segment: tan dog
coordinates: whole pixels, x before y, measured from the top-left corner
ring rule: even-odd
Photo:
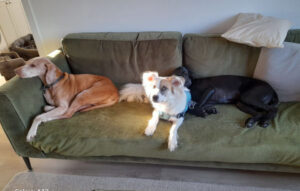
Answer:
[[[86,74],[75,75],[62,72],[59,68],[54,65],[49,59],[38,57],[27,61],[25,65],[16,69],[15,73],[22,78],[29,78],[38,76],[44,84],[44,96],[48,105],[46,105],[44,109],[46,113],[36,116],[27,135],[27,141],[32,141],[35,136],[36,136],[38,127],[41,123],[57,119],[69,118],[72,117],[75,112],[80,111],[88,111],[96,108],[100,108],[110,106],[118,102],[118,91],[110,79],[101,76]]]

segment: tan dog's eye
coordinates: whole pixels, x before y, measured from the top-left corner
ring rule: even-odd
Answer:
[[[28,65],[31,67],[35,67],[35,65],[33,64]]]

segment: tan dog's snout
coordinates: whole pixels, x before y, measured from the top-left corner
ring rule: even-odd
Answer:
[[[19,76],[20,77],[24,76],[22,74],[22,70],[23,66],[22,66],[20,67],[19,67],[14,70],[15,74]]]
[[[19,67],[14,70],[16,74],[17,75],[22,78],[35,77],[29,74],[31,74],[30,67],[28,64],[24,64],[26,65]]]

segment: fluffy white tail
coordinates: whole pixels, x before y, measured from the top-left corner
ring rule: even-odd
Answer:
[[[136,84],[131,83],[124,85],[120,91],[120,95],[119,102],[123,101],[132,102],[148,103],[149,101],[145,93],[144,86],[143,88],[142,84]]]

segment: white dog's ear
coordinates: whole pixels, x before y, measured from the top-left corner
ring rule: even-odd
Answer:
[[[183,77],[177,76],[172,76],[172,85],[176,87],[184,86],[185,82],[185,79]]]
[[[143,79],[143,84],[153,83],[155,79],[156,78],[158,77],[158,73],[157,72],[153,72],[149,71],[148,72],[144,72],[143,74],[143,78],[142,81]]]

